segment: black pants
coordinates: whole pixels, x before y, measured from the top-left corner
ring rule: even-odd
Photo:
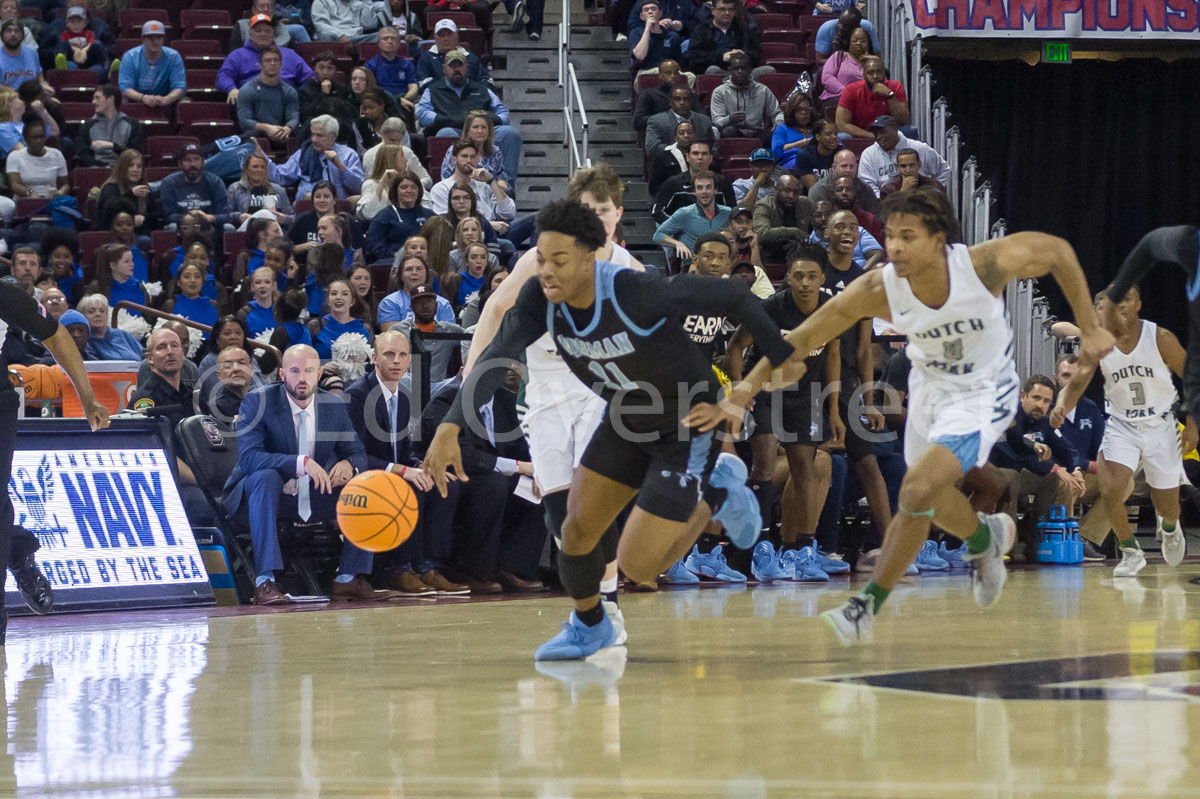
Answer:
[[[512,495],[517,479],[494,473],[470,474],[470,480],[462,485],[457,520],[459,524],[454,540],[453,561],[457,567],[476,579],[495,580],[501,570],[525,579],[535,579],[547,532],[541,507]]]

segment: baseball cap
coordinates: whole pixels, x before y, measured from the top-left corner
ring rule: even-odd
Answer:
[[[458,31],[458,27],[454,21],[450,19],[442,19],[435,24],[434,31],[435,34],[444,30],[448,30],[456,32]]]
[[[733,210],[729,218],[735,218],[739,216],[743,216],[752,217],[752,210],[748,208],[738,207]]]
[[[443,64],[449,64],[455,61],[460,61],[464,63],[468,62],[468,54],[466,50],[460,47],[456,47],[445,54],[443,60]]]
[[[164,23],[157,21],[148,21],[143,24],[141,31],[143,37],[152,35],[165,36],[166,30]]]
[[[733,274],[737,272],[748,272],[753,275],[756,274],[755,266],[750,261],[744,260],[739,260],[733,264],[730,270],[730,274]]]
[[[86,10],[80,6],[71,6],[66,13],[66,18],[79,17],[86,19],[88,15]]]
[[[273,26],[274,23],[270,15],[262,13],[252,16],[249,21],[250,28],[261,23],[265,23]]]
[[[880,115],[870,124],[870,129],[890,127],[900,127],[893,117],[889,115]]]
[[[81,324],[87,326],[90,331],[90,324],[84,314],[74,309],[70,309],[63,313],[58,322],[65,327],[72,324]]]
[[[413,300],[418,297],[427,296],[436,298],[436,295],[432,289],[432,288],[426,285],[419,285],[410,290],[410,295]]]
[[[757,162],[762,162],[767,161],[774,162],[774,158],[770,150],[764,148],[760,148],[755,150],[751,153],[750,160],[752,163]]]
[[[184,157],[193,153],[203,157],[199,145],[192,143],[187,143],[177,152],[177,161],[182,161]]]

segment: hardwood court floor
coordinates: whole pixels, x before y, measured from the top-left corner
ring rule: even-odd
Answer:
[[[253,613],[189,611],[16,620],[10,628],[4,673],[7,718],[0,795],[27,797],[700,797],[1099,797],[1200,796],[1200,560],[1170,571],[1156,557],[1139,578],[1114,587],[1109,566],[1013,571],[1000,606],[984,614],[971,603],[967,575],[909,579],[885,606],[872,647],[844,650],[833,644],[814,614],[841,601],[846,585],[685,589],[622,598],[630,634],[627,663],[615,652],[603,663],[559,667],[573,687],[535,670],[531,653],[565,618],[563,599]]]

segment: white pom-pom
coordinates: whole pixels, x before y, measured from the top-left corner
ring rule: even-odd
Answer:
[[[264,330],[252,338],[252,340],[262,344],[269,344],[275,328],[270,328]]]
[[[126,309],[118,309],[118,315],[117,328],[121,330],[129,333],[143,343],[153,329],[150,324],[143,316],[130,314]]]
[[[193,328],[189,328],[189,335],[187,357],[189,359],[193,359],[208,337],[202,332]]]
[[[366,372],[366,367],[371,355],[371,348],[367,337],[361,334],[348,332],[343,334],[333,341],[331,348],[332,360],[337,361],[341,367],[341,374],[346,384],[363,376]]]
[[[143,283],[143,289],[149,299],[151,298],[159,296],[163,290],[161,282],[155,282],[151,283]]]

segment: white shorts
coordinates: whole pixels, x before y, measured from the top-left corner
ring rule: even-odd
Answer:
[[[586,399],[530,408],[524,416],[523,428],[528,439],[535,478],[542,493],[546,494],[569,487],[572,481],[574,468],[579,465],[582,455],[605,414],[607,403],[598,395],[592,395]]]
[[[1137,426],[1119,419],[1110,418],[1106,425],[1100,448],[1101,453],[1106,461],[1117,463],[1137,472],[1139,465],[1143,468],[1147,484],[1153,489],[1170,489],[1179,487],[1185,480],[1182,459],[1181,441],[1177,425],[1168,420],[1160,424],[1145,426]]]
[[[905,464],[911,468],[932,445],[942,445],[951,450],[959,460],[964,473],[987,462],[992,446],[1004,436],[1016,413],[1020,384],[1015,372],[991,380],[981,379],[967,388],[934,376],[928,377],[914,369],[910,374],[908,403],[904,447]]]

